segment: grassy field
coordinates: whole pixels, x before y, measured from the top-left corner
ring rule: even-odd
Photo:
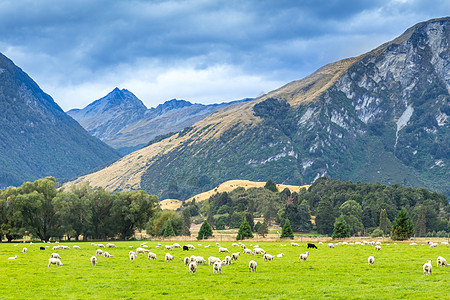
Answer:
[[[195,275],[190,274],[183,263],[184,256],[199,255],[206,259],[210,256],[224,258],[225,254],[219,254],[214,242],[202,241],[200,246],[195,243],[196,249],[188,252],[176,248],[170,252],[176,257],[173,263],[164,263],[165,250],[161,247],[156,248],[157,242],[148,242],[149,250],[157,254],[158,261],[150,261],[141,253],[135,262],[128,259],[128,252],[140,246],[141,241],[115,242],[118,248],[106,250],[115,256],[111,258],[98,257],[98,266],[90,266],[89,258],[95,254],[96,248],[89,243],[62,243],[72,247],[68,250],[51,250],[53,243],[45,250],[38,249],[45,244],[36,243],[31,246],[27,243],[14,244],[0,243],[0,279],[2,290],[0,299],[50,299],[54,298],[75,299],[144,299],[184,297],[188,299],[225,299],[229,298],[264,299],[317,299],[321,298],[344,299],[354,298],[375,299],[413,299],[432,298],[449,299],[450,277],[450,268],[436,268],[436,258],[441,255],[450,261],[450,245],[440,245],[436,248],[430,248],[426,245],[382,244],[382,251],[376,251],[372,245],[337,245],[333,250],[319,244],[317,249],[312,249],[306,262],[298,262],[298,255],[306,252],[306,244],[302,243],[299,247],[283,246],[278,242],[263,242],[258,245],[274,256],[283,252],[285,257],[275,258],[273,262],[263,262],[263,257],[241,256],[238,261],[229,266],[224,266],[221,275],[213,274],[212,266],[200,265]],[[47,266],[51,252],[56,252],[61,255],[64,267]],[[422,266],[428,258],[433,260],[433,273],[430,277],[423,274]],[[253,259],[258,262],[257,273],[249,273],[248,264]],[[241,250],[231,246],[232,242],[223,242],[222,246],[227,247],[232,253]],[[369,266],[366,259],[371,255],[375,256],[375,265]],[[28,248],[28,253],[19,253],[24,246]],[[7,260],[13,255],[18,255],[17,260]],[[82,249],[72,249],[75,244]],[[211,247],[205,248],[209,243]]]

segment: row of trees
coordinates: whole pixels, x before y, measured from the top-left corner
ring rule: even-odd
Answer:
[[[159,209],[157,197],[149,195],[143,191],[129,191],[112,193],[100,188],[93,189],[87,184],[72,187],[67,191],[57,188],[58,184],[52,176],[31,182],[27,182],[18,187],[13,187],[0,191],[0,237],[6,236],[9,241],[29,234],[44,241],[48,241],[51,237],[58,238],[65,236],[77,239],[81,236],[85,239],[90,238],[95,239],[116,238],[127,239],[134,235],[135,230],[145,228],[149,221]]]

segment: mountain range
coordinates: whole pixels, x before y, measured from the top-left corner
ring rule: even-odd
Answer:
[[[123,154],[128,154],[146,145],[156,137],[159,136],[177,132],[196,123],[212,113],[233,103],[243,101],[248,101],[249,99],[225,103],[205,105],[201,104],[194,104],[184,100],[179,100],[173,99],[159,105],[155,108],[147,109],[143,102],[136,97],[133,93],[125,89],[116,88],[104,97],[91,103],[83,109],[74,109],[67,112],[70,116],[76,120],[91,134],[116,149]]]
[[[119,153],[96,138],[92,136],[62,110],[48,94],[44,93],[36,83],[23,71],[4,55],[0,53],[0,188],[20,185],[25,181],[31,181],[48,176],[53,176],[60,180],[74,178],[88,171],[114,161],[120,157]]]
[[[130,154],[105,169],[79,178],[72,183],[89,180],[93,186],[103,186],[111,190],[143,189],[162,198],[186,199],[190,196],[232,179],[263,181],[271,179],[278,183],[298,185],[310,183],[323,176],[346,180],[391,184],[398,183],[450,194],[449,166],[450,148],[449,120],[450,60],[450,17],[420,23],[410,28],[397,38],[365,54],[326,65],[307,77],[290,83],[250,102],[236,103],[218,111],[182,131]]]

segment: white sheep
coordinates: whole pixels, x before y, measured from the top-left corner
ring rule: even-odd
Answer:
[[[232,247],[239,247],[239,244],[235,243],[232,243]]]
[[[149,251],[148,256],[149,261],[150,259],[155,260],[157,260],[157,257],[155,253],[151,252],[150,253]]]
[[[69,246],[61,245],[60,244],[60,249],[70,249],[70,247]]]
[[[299,246],[299,244],[294,242],[293,243],[292,241],[291,246]]]
[[[140,246],[143,247],[147,244],[147,242],[143,242],[143,244],[142,242]]]
[[[97,247],[97,244],[95,243],[91,243],[91,246],[93,246]]]
[[[51,258],[55,258],[62,259],[58,253],[52,253],[51,256]]]
[[[130,261],[134,261],[136,258],[137,257],[135,252],[131,251],[129,253],[129,257]]]
[[[206,264],[206,260],[201,256],[197,256],[195,259],[195,262],[198,264]]]
[[[171,245],[165,245],[165,250],[172,250],[173,248],[173,246]]]
[[[166,253],[165,256],[165,262],[172,262],[174,260],[174,256],[169,253]]]
[[[231,259],[237,261],[240,255],[240,252],[236,252],[238,253],[233,253],[231,257]]]
[[[377,245],[376,244],[375,249],[376,251],[380,251],[381,250],[381,246]]]
[[[96,256],[92,256],[90,259],[91,264],[93,265],[91,266],[96,266],[97,262],[97,260]]]
[[[13,260],[17,259],[18,256],[17,255],[13,257],[9,257],[8,260]]]
[[[193,273],[194,275],[197,270],[197,265],[195,261],[193,261],[189,263],[189,270],[190,274],[192,271],[192,275]]]
[[[240,246],[242,249],[246,249],[247,248],[245,244],[240,244]]]
[[[176,243],[175,242],[172,246],[172,247],[177,248],[182,248],[180,244]]]
[[[301,261],[306,261],[308,256],[309,256],[309,254],[311,253],[307,252],[304,254],[300,254],[298,261],[303,260]]]
[[[323,245],[323,242],[319,242],[319,245]]]
[[[264,261],[273,261],[274,257],[274,256],[269,254],[265,254],[263,258]]]
[[[195,245],[194,247],[192,244],[191,244],[184,245],[190,249],[195,249]],[[206,246],[204,247],[208,247],[210,246]]]
[[[446,259],[441,256],[440,255],[437,259],[437,266],[440,267],[438,266],[443,266],[448,267],[448,263],[447,263]]]
[[[222,262],[220,261],[216,261],[215,263],[214,261],[213,268],[213,274],[216,273],[218,274],[221,273],[222,267]]]
[[[261,248],[255,248],[253,251],[255,255],[261,255],[266,254],[266,251]]]
[[[335,248],[334,244],[332,243],[330,243],[326,246],[329,248]]]
[[[230,256],[226,256],[223,261],[223,263],[224,261],[226,265],[231,265],[231,257]]]
[[[256,272],[257,265],[256,261],[252,260],[249,263],[249,271],[252,272]]]
[[[230,252],[227,248],[221,247],[219,249],[219,253],[226,252],[226,253],[230,253]]]
[[[446,241],[442,242],[441,241],[441,245],[449,245],[449,242],[444,242]]]
[[[108,258],[112,258],[114,256],[109,253],[105,251],[103,254],[104,257]]]
[[[27,249],[28,248],[24,247],[21,252],[23,253],[27,253]]]
[[[191,261],[190,257],[186,257],[185,256],[184,261],[185,266],[188,266],[189,265]]]
[[[425,275],[431,275],[432,273],[432,260],[428,260],[428,262],[423,265],[424,276]]]
[[[63,265],[60,259],[56,258],[49,258],[49,261],[48,266],[49,268],[51,264],[54,264],[58,266],[63,266]]]
[[[116,248],[116,245],[112,243],[108,243],[106,246],[106,248]]]
[[[246,254],[248,254],[255,255],[253,251],[251,249],[245,248],[243,253]]]
[[[96,251],[96,255],[101,256],[103,255],[103,250],[101,249],[97,249]]]
[[[431,242],[429,245],[430,248],[436,247],[439,245],[436,243]]]
[[[76,245],[75,246],[74,244],[73,249],[80,249],[80,247]]]
[[[144,248],[138,247],[136,250],[136,255],[140,254],[138,253],[142,253],[144,254],[149,252],[149,250]]]
[[[377,243],[376,241],[376,245],[381,245],[381,242],[378,241]]]
[[[218,243],[215,244],[217,245],[215,246],[220,247],[220,244]]]
[[[375,260],[374,256],[369,256],[368,259],[368,263],[369,265],[373,265]]]
[[[190,259],[191,261],[195,261],[197,257],[195,255],[191,255]]]
[[[58,245],[52,247],[53,250],[57,250],[60,249],[60,246]]]
[[[101,248],[105,248],[106,247],[102,244],[97,244],[97,247]]]
[[[277,255],[277,258],[280,258],[284,256],[284,253],[281,253]]]
[[[219,258],[210,256],[208,259],[208,263],[210,267],[211,264],[214,264],[216,262],[221,262],[221,260]]]

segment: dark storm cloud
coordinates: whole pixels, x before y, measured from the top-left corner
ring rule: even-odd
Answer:
[[[42,85],[61,98],[58,102],[64,102],[63,107],[73,106],[66,98],[78,101],[100,86],[106,90],[120,84],[134,84],[145,97],[166,97],[165,93],[153,94],[145,91],[147,85],[157,90],[158,84],[164,86],[160,74],[168,72],[167,78],[181,78],[174,73],[194,70],[199,79],[208,76],[219,70],[223,76],[242,76],[262,86],[266,83],[266,92],[277,84],[301,78],[324,64],[350,56],[359,55],[400,34],[415,23],[449,14],[450,4],[446,1],[433,1],[433,6],[426,0],[409,1],[405,0],[377,1],[354,0],[346,1],[331,0],[275,1],[145,1],[59,1],[55,0],[27,1],[6,0],[0,2],[0,51],[9,56]],[[193,92],[186,95],[201,100],[219,96],[213,92],[213,86],[207,95],[197,95]],[[235,93],[236,97],[257,96],[244,93],[261,89],[261,86],[245,89],[241,86],[241,94]],[[85,102],[103,95],[91,95]],[[148,99],[159,102],[167,99]]]

